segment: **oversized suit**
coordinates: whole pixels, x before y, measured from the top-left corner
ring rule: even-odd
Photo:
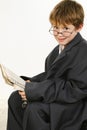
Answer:
[[[75,37],[70,43],[66,45],[65,49],[61,52],[61,54],[58,53],[59,49],[59,45],[54,48],[51,53],[47,56],[45,64],[45,72],[31,78],[26,77],[22,76],[25,80],[30,78],[31,82],[29,83],[27,82],[25,86],[25,90],[26,96],[28,100],[28,105],[25,110],[20,108],[21,101],[20,97],[16,98],[15,95],[18,96],[17,92],[12,94],[9,99],[8,104],[9,102],[8,123],[8,129],[6,130],[12,130],[10,129],[11,123],[11,116],[13,121],[14,120],[13,126],[17,125],[16,130],[36,130],[87,130],[81,125],[86,122],[87,118],[87,41],[83,39],[81,35],[78,33]],[[13,107],[15,106],[11,103],[14,102],[16,106],[16,103],[19,98],[19,108],[18,106],[20,112],[18,114],[16,111],[17,107]],[[19,114],[18,121],[20,125],[20,129],[18,125],[16,114],[18,115]],[[21,127],[21,121],[23,125]],[[32,119],[29,117],[33,117]],[[35,110],[34,108],[35,105]]]

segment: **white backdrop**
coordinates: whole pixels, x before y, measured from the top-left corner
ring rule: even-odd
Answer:
[[[44,71],[44,62],[46,57],[51,50],[58,44],[54,38],[50,35],[48,31],[50,27],[49,19],[49,15],[52,8],[61,0],[0,0],[0,63],[2,63],[15,72],[16,74],[21,75],[32,76]],[[5,130],[6,128],[7,114],[7,101],[9,96],[12,91],[14,91],[12,87],[5,84],[0,72],[0,128],[1,130]],[[87,40],[87,15],[86,15],[85,16],[85,20],[83,29],[81,33]],[[83,5],[86,14],[87,14],[87,0],[76,0]]]
[[[57,44],[56,40],[50,35],[48,31],[50,27],[49,18],[50,10],[51,12],[52,8],[61,0],[0,0],[0,63],[2,63],[9,68],[15,72],[16,74],[21,75],[32,76],[37,74],[43,71],[44,69],[44,63],[45,59],[48,54]],[[11,87],[5,84],[2,78],[1,73],[0,75],[0,98],[3,97],[3,98],[7,96],[11,88]],[[85,17],[85,21],[83,29],[81,32],[85,39],[86,38],[87,40],[87,33],[86,35],[87,29],[87,22],[86,24],[87,18],[87,14]],[[85,15],[87,12],[87,7],[86,9],[87,1],[87,0],[77,0],[77,1],[83,5],[85,11]]]

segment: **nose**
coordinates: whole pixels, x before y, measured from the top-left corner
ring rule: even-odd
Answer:
[[[63,36],[63,32],[58,32],[60,31],[57,32],[58,36]]]
[[[58,34],[63,34],[63,32],[59,32],[58,30]]]
[[[61,36],[62,34],[63,36],[63,32],[62,28],[59,28],[57,32],[57,34]]]

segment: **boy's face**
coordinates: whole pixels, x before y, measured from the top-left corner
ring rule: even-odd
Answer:
[[[50,30],[51,34],[52,32],[55,38],[58,42],[60,45],[66,46],[69,42],[73,40],[73,39],[81,29],[82,27],[82,26],[77,29],[76,29],[74,25],[70,24],[65,26],[60,25],[56,27],[57,26],[52,26],[52,28]]]

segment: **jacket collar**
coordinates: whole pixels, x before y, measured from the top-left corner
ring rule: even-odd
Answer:
[[[82,39],[81,35],[79,34],[81,33],[78,33],[73,40],[69,43],[67,45],[61,53],[61,54],[58,55],[52,64],[52,65],[59,60],[60,60],[66,56],[67,52],[68,50],[69,52],[71,48],[75,46],[79,43],[80,43],[80,42]]]

